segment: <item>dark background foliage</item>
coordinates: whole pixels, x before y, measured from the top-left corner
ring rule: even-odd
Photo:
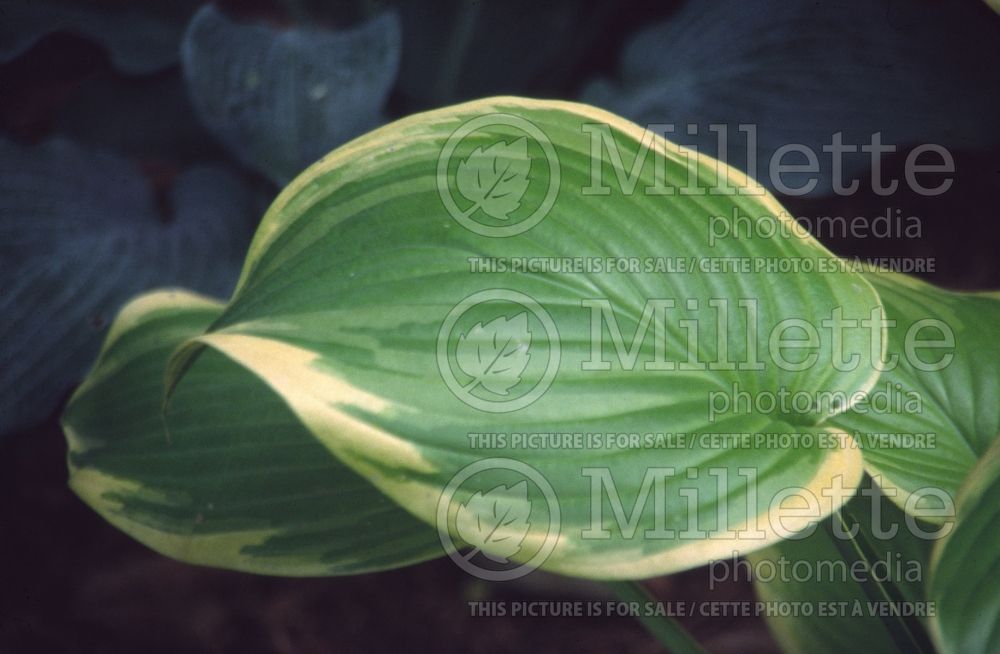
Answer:
[[[468,600],[590,597],[597,587],[558,580],[490,586],[472,582],[446,560],[359,578],[285,581],[196,568],[164,559],[118,533],[74,498],[65,485],[64,444],[56,419],[61,405],[94,356],[100,338],[119,305],[138,290],[171,284],[187,284],[224,297],[231,286],[254,225],[283,182],[314,157],[382,121],[467,99],[504,93],[591,101],[641,122],[758,122],[772,143],[884,131],[905,146],[883,161],[885,178],[902,179],[907,146],[940,141],[956,159],[955,183],[947,193],[931,198],[905,189],[884,198],[865,185],[850,197],[823,192],[780,198],[795,216],[878,216],[888,211],[919,218],[920,237],[861,238],[820,234],[829,247],[845,256],[933,259],[935,272],[923,276],[946,287],[966,289],[1000,288],[996,197],[1000,187],[1000,19],[981,1],[659,2],[648,1],[353,2],[226,0],[206,33],[218,39],[198,48],[190,24],[201,2],[0,2],[0,307],[3,311],[0,381],[0,652],[187,652],[472,651],[658,651],[658,646],[627,618],[471,618]],[[257,62],[251,76],[266,90],[250,107],[216,91],[231,82],[222,54],[250,58],[261,47],[238,29],[259,24],[264,44],[293,31],[292,55]],[[775,651],[762,621],[688,621],[693,633],[716,651]],[[736,583],[710,593],[704,569],[653,582],[661,598],[747,599],[752,589]],[[394,23],[368,31],[363,48],[322,45],[329,34],[364,29],[379,16]],[[313,99],[290,109],[279,102],[289,92]],[[266,96],[272,77],[279,96]],[[353,104],[341,97],[355,88]]]

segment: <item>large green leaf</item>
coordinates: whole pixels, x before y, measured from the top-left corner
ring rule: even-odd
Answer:
[[[925,614],[933,610],[926,598],[926,585],[932,541],[926,537],[938,533],[938,528],[918,523],[887,500],[869,478],[862,484],[861,492],[805,539],[786,540],[747,556],[759,600],[767,603],[767,621],[785,653],[836,654],[854,649],[861,642],[869,653],[931,651],[925,629],[926,617],[905,613]],[[716,565],[728,565],[712,572],[715,579],[734,572],[745,575],[744,564],[731,561]]]
[[[170,387],[184,388],[183,373],[207,344],[264,379],[329,450],[422,520],[435,524],[442,504],[448,532],[461,536],[448,510],[461,506],[466,519],[497,520],[497,537],[475,545],[506,558],[505,537],[524,541],[514,560],[529,560],[553,548],[544,566],[566,574],[610,578],[650,576],[693,566],[732,552],[756,549],[810,524],[847,499],[821,493],[838,482],[852,490],[862,477],[859,451],[819,423],[842,407],[810,402],[796,410],[737,410],[709,419],[711,393],[795,391],[849,395],[869,389],[876,379],[868,354],[881,355],[881,331],[849,330],[819,339],[814,366],[799,353],[783,352],[800,370],[765,357],[776,327],[788,318],[814,326],[836,314],[851,320],[882,316],[878,297],[862,277],[838,270],[834,257],[804,233],[710,243],[710,216],[731,226],[735,212],[768,220],[780,232],[794,225],[771,196],[754,192],[745,176],[674,146],[611,114],[578,104],[497,97],[414,116],[369,133],[327,156],[286,188],[266,215],[250,250],[236,294],[210,330],[181,350],[170,367]],[[476,446],[475,434],[555,433],[669,434],[807,434],[798,444],[765,441],[738,447],[700,438],[675,448],[601,442],[599,447]],[[572,267],[543,272],[493,268],[476,272],[470,257],[499,261],[575,257],[582,260],[682,261],[693,268],[683,273],[575,271]],[[492,470],[448,490],[449,480],[495,456],[531,465],[556,501],[532,505],[529,517],[504,526],[498,506],[523,516],[521,488],[510,470]],[[638,332],[635,365],[614,358],[614,329],[600,322],[599,306],[606,300],[627,347]],[[746,259],[753,270],[725,273],[698,267],[705,256]],[[801,486],[817,496],[812,510],[775,504],[783,491]],[[712,298],[733,301],[722,329],[705,309]],[[592,139],[603,130],[618,146],[617,156],[591,151]],[[751,194],[705,194],[722,176]],[[829,365],[836,352],[857,355],[860,365],[842,372]],[[682,319],[701,319],[702,338],[691,349]],[[635,507],[636,530],[610,519],[616,509]],[[764,266],[791,260],[813,272],[770,273]],[[652,318],[650,300],[675,301],[669,313]],[[643,191],[656,185],[690,189],[665,196]],[[515,179],[525,174],[519,140],[527,140],[527,186]],[[616,507],[602,481],[613,481],[623,507]],[[734,303],[739,299],[756,304],[756,321]],[[633,171],[636,190],[615,178]],[[493,506],[493,516],[476,512],[476,506]],[[673,369],[657,370],[657,362],[675,362]],[[471,501],[490,492],[494,502]]]
[[[287,576],[357,573],[415,562],[442,553],[435,530],[414,519],[328,453],[268,387],[223,356],[213,352],[199,360],[174,398],[167,421],[161,413],[164,371],[169,354],[178,344],[204,330],[221,312],[223,304],[184,292],[160,291],[141,296],[125,307],[112,327],[93,372],[73,396],[62,419],[69,443],[70,485],[82,499],[114,525],[159,552],[187,562]]]
[[[930,597],[938,605],[938,612],[931,624],[935,638],[941,650],[947,654],[973,654],[995,652],[1000,638],[1000,594],[996,589],[997,572],[1000,567],[997,524],[1000,519],[1000,507],[996,500],[1000,491],[1000,438],[992,445],[972,470],[959,491],[957,521],[954,530],[935,546],[931,562]]]
[[[388,12],[348,31],[338,32],[312,27],[279,29],[263,24],[236,22],[212,5],[206,5],[194,16],[181,44],[181,58],[190,98],[203,123],[241,161],[283,185],[329,150],[381,123],[382,109],[398,69],[401,34],[396,14]]]
[[[954,497],[967,474],[1000,432],[1000,359],[997,355],[995,327],[1000,323],[1000,297],[996,294],[953,293],[901,274],[877,273],[867,276],[882,299],[890,325],[886,365],[892,368],[883,372],[869,403],[836,417],[835,424],[855,435],[863,450],[866,468],[900,507],[940,507],[940,499],[919,498],[933,488]]]
[[[32,147],[0,140],[0,286],[0,309],[6,317],[0,329],[3,346],[0,370],[0,434],[24,428],[47,418],[84,373],[98,351],[102,333],[116,312],[132,295],[158,285],[179,284],[212,294],[228,294],[237,276],[240,257],[251,232],[256,207],[255,196],[244,180],[225,167],[203,165],[184,170],[160,198],[136,165],[108,151],[83,147],[60,138]]]

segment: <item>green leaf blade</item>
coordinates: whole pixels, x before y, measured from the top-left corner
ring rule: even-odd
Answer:
[[[957,501],[957,519],[954,529],[936,545],[932,556],[929,595],[939,608],[938,613],[931,622],[932,632],[941,651],[947,654],[974,654],[995,651],[1000,633],[1000,595],[996,591],[995,580],[1000,561],[1000,549],[997,545],[997,524],[1000,514],[996,501],[997,494],[1000,490],[1000,438],[990,447],[969,474],[959,491]]]
[[[838,480],[849,490],[861,480],[861,454],[839,430],[823,428],[822,421],[841,409],[811,405],[795,414],[732,411],[711,422],[705,398],[739,385],[750,393],[789,389],[851,395],[870,388],[877,376],[867,356],[880,344],[854,333],[845,338],[844,351],[858,354],[860,365],[842,372],[826,366],[654,370],[658,355],[684,363],[689,353],[685,330],[676,320],[690,318],[713,297],[757,301],[760,326],[744,311],[731,310],[728,353],[712,338],[703,338],[695,353],[701,361],[748,361],[769,346],[769,332],[790,315],[817,324],[838,310],[853,321],[880,315],[879,299],[864,278],[845,272],[789,276],[796,293],[780,290],[767,270],[736,274],[643,272],[632,274],[551,271],[545,274],[504,270],[470,271],[470,258],[688,259],[709,249],[709,220],[732,220],[734,213],[769,217],[789,230],[791,219],[769,195],[670,197],[616,188],[609,195],[582,191],[593,184],[591,124],[607,124],[627,168],[647,147],[664,160],[666,182],[678,188],[688,183],[690,153],[648,136],[637,126],[588,106],[497,97],[408,118],[370,133],[327,156],[286,188],[269,210],[252,245],[236,294],[212,330],[197,339],[243,366],[269,385],[333,454],[423,520],[434,525],[443,488],[461,469],[492,454],[528,463],[552,485],[562,507],[561,534],[545,567],[562,573],[601,578],[640,578],[696,566],[717,554],[757,549],[780,538],[769,503],[782,488],[803,487],[816,493]],[[544,387],[531,401],[496,407],[504,394],[476,385],[473,399],[441,376],[456,356],[448,341],[439,347],[442,325],[463,300],[499,290],[540,306],[531,323],[530,357],[517,385],[494,387],[522,400],[526,388]],[[552,144],[559,170],[538,143],[531,145],[532,175],[512,223],[543,203],[554,184],[560,195],[542,220],[522,233],[505,238],[486,237],[448,212],[438,183],[456,173],[464,155],[514,141],[511,116],[534,125]],[[643,470],[671,466],[673,477],[664,481],[671,513],[683,507],[683,490],[700,492],[705,539],[678,539],[684,520],[671,516],[672,537],[644,538],[655,527],[656,511],[649,505],[638,513],[639,535],[611,532],[611,537],[584,537],[592,529],[592,482],[585,469],[605,466],[628,508],[643,495]],[[773,444],[747,449],[706,444],[664,449],[612,445],[574,452],[526,447],[487,452],[470,447],[470,437],[482,433],[731,433],[808,435],[810,445],[790,447]],[[594,372],[591,300],[607,301],[627,344],[641,330],[650,299],[676,302],[661,353],[650,338],[623,349],[636,355],[638,363]],[[755,240],[729,239],[711,253],[768,262],[791,258],[816,266],[837,265],[832,255],[805,235]],[[496,116],[508,117],[471,135],[452,162],[439,162],[449,137],[468,122]],[[750,185],[746,177],[702,157],[693,160],[700,185],[707,186],[724,174],[733,185]],[[694,481],[684,475],[715,466],[729,476],[732,489],[720,493],[707,471]],[[824,500],[814,516],[790,521],[799,530],[838,507],[842,499]],[[536,546],[545,536],[544,523],[533,516],[525,543]],[[638,171],[637,183],[655,185],[657,173],[651,157]],[[751,541],[727,535],[757,521],[765,531]],[[498,317],[485,314],[457,327],[457,336]],[[604,155],[597,157],[606,180],[623,173]],[[484,482],[455,496],[459,502],[493,487]],[[817,346],[817,357],[828,361],[833,347],[828,341]],[[610,496],[603,500],[606,518],[614,511]],[[746,490],[752,475],[760,495]],[[723,505],[728,522],[715,514]]]
[[[113,524],[155,550],[182,561],[265,574],[308,576],[358,573],[403,565],[439,555],[440,547],[435,532],[413,518],[332,457],[297,421],[270,390],[216,352],[207,352],[195,362],[176,391],[168,415],[161,414],[164,366],[176,346],[207,328],[220,315],[222,304],[182,292],[155,292],[130,302],[114,325],[95,369],[75,394],[62,418],[70,448],[71,487],[83,500]]]
[[[883,372],[874,390],[888,409],[879,409],[875,403],[848,411],[832,420],[838,427],[856,435],[863,450],[867,471],[879,477],[891,500],[903,508],[914,493],[929,488],[942,490],[954,498],[964,478],[1000,433],[1000,365],[993,328],[1000,323],[1000,299],[995,294],[955,293],[900,274],[876,273],[867,276],[882,297],[888,319],[896,324],[889,329],[886,357],[896,365]],[[921,341],[951,343],[948,347],[920,347]],[[923,435],[923,442],[901,440],[912,435]]]

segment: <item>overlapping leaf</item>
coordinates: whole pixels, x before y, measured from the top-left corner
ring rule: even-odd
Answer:
[[[1000,298],[995,294],[953,293],[901,274],[878,273],[867,276],[881,297],[890,322],[886,366],[875,390],[880,396],[867,403],[863,412],[854,409],[837,417],[834,424],[855,435],[863,450],[866,467],[872,475],[879,475],[890,499],[904,507],[914,492],[929,488],[945,491],[952,499],[969,472],[1000,432],[1000,362],[992,353],[996,346],[995,326],[1000,324]]]
[[[228,170],[212,166],[195,167],[179,175],[167,197],[172,213],[161,212],[149,182],[133,164],[110,153],[89,150],[60,139],[33,148],[0,141],[0,258],[4,263],[0,276],[4,290],[0,302],[5,318],[0,334],[4,346],[0,374],[0,434],[22,428],[47,417],[84,372],[98,350],[101,334],[120,306],[134,294],[160,284],[184,284],[208,293],[223,295],[231,288],[253,221],[254,202],[246,184]]]
[[[926,628],[926,613],[935,611],[926,594],[932,537],[939,529],[907,516],[885,498],[869,478],[858,495],[804,539],[786,540],[748,556],[759,600],[769,603],[768,624],[785,653],[838,654],[863,644],[868,652],[907,652],[930,651]],[[729,570],[742,573],[740,565],[732,560]],[[908,609],[925,615],[907,614]]]
[[[222,312],[223,304],[181,291],[158,291],[133,300],[114,323],[95,368],[70,401],[62,420],[69,442],[70,483],[77,494],[113,524],[159,552],[187,562],[286,576],[357,573],[414,562],[441,553],[437,534],[388,499],[330,455],[267,386],[235,364],[215,352],[197,361],[184,388],[174,396],[168,418],[162,414],[164,368],[173,348],[202,331]]]
[[[1000,518],[1000,505],[996,502],[1000,488],[1000,439],[996,439],[965,480],[959,492],[957,522],[953,531],[935,546],[931,563],[930,596],[937,604],[938,612],[930,623],[938,645],[945,654],[975,654],[995,651],[1000,638],[1000,595],[996,591],[996,572],[1000,564],[1000,549],[997,545],[997,523]]]
[[[398,70],[401,34],[396,14],[387,13],[349,31],[337,32],[311,27],[280,29],[262,24],[241,23],[232,20],[211,4],[201,9],[191,21],[181,47],[181,58],[191,100],[204,123],[238,159],[282,185],[334,147],[376,126],[381,120],[383,106]]]

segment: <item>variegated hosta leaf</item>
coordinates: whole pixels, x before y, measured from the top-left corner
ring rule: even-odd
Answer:
[[[398,71],[401,35],[396,13],[385,13],[350,31],[336,32],[310,27],[286,29],[233,21],[211,4],[201,8],[190,23],[181,46],[181,57],[190,97],[203,123],[240,160],[282,185],[334,147],[376,126],[381,120],[383,106]]]
[[[837,654],[857,648],[862,642],[866,652],[930,652],[925,614],[934,610],[926,595],[931,546],[941,527],[920,523],[889,502],[870,479],[864,480],[860,492],[837,513],[804,539],[786,540],[749,555],[745,564],[731,560],[713,564],[711,573],[716,580],[736,573],[745,578],[747,564],[759,599],[770,604],[767,621],[783,652],[790,654]]]
[[[794,144],[807,145],[818,157],[818,171],[781,173],[781,183],[797,192],[816,178],[815,194],[832,192],[831,156],[823,150],[837,132],[850,147],[871,143],[873,133],[881,132],[881,142],[902,148],[926,142],[975,149],[1000,138],[994,117],[1000,113],[996,77],[989,63],[1000,54],[997,25],[980,5],[957,2],[936,4],[859,2],[848,5],[830,0],[772,0],[750,3],[739,0],[687,1],[676,15],[639,33],[624,49],[618,81],[597,80],[584,90],[582,100],[612,110],[641,124],[672,124],[675,128],[667,137],[718,157],[719,126],[726,126],[727,161],[774,189],[769,168],[778,149]],[[868,169],[870,154],[858,151],[843,155],[845,184]],[[803,154],[788,154],[783,164],[806,164]],[[750,143],[740,124],[753,126],[756,134]]]
[[[203,165],[182,173],[173,183],[168,198],[173,215],[162,215],[149,182],[132,163],[104,151],[87,149],[64,140],[53,140],[33,148],[0,141],[0,280],[0,310],[6,318],[0,327],[3,357],[0,367],[0,434],[24,428],[49,416],[94,358],[105,326],[128,297],[159,284],[183,284],[215,295],[228,293],[237,275],[241,255],[250,234],[255,202],[247,184],[227,169]]]
[[[197,3],[189,0],[166,3],[156,6],[152,3],[145,3],[140,7],[129,6],[125,1],[116,3],[50,0],[44,3],[24,0],[1,0],[0,5],[0,62],[6,62],[23,53],[44,37],[55,32],[67,32],[93,39],[106,47],[111,60],[117,69],[127,74],[140,75],[156,72],[176,63],[178,59],[178,44],[188,17],[192,14]]]
[[[824,491],[842,483],[848,497],[861,476],[861,454],[820,423],[841,408],[810,401],[809,393],[863,393],[876,381],[869,353],[881,354],[880,331],[843,330],[843,338],[815,337],[810,353],[785,351],[781,367],[768,352],[781,321],[799,320],[785,339],[809,338],[808,323],[823,331],[823,320],[880,318],[880,301],[863,277],[837,270],[833,256],[805,234],[780,235],[794,225],[771,196],[707,194],[721,173],[714,161],[691,155],[610,113],[571,103],[496,98],[416,115],[370,133],[324,158],[289,186],[269,210],[253,242],[236,294],[213,327],[173,358],[168,387],[184,387],[183,372],[205,345],[224,353],[269,384],[329,450],[418,517],[455,535],[452,510],[498,488],[517,489],[518,473],[536,475],[525,545],[512,560],[527,560],[551,547],[545,568],[595,578],[638,578],[690,567],[731,552],[756,549],[815,521],[847,498]],[[455,172],[473,153],[528,137],[529,183],[503,221],[456,190]],[[685,272],[576,270],[572,265],[527,273],[492,263],[565,259],[691,265]],[[735,390],[753,395],[797,390],[808,395],[797,410],[739,408],[713,416],[709,399]],[[591,446],[541,445],[515,440],[514,434],[687,434],[690,442],[589,442]],[[725,239],[710,246],[710,216],[730,226],[735,214],[778,217],[775,238]],[[508,147],[490,166],[502,178],[519,170],[520,150]],[[746,260],[752,270],[727,273],[698,264],[703,257]],[[603,131],[616,142],[624,170],[603,150],[592,154],[593,134]],[[859,356],[860,365],[842,372],[829,365],[839,345],[839,354]],[[661,196],[643,189],[689,185],[689,154],[694,191]],[[785,502],[783,490],[807,488],[815,503]],[[778,261],[794,261],[814,272],[767,272]],[[741,447],[706,433],[750,435]],[[721,329],[711,304],[730,301]],[[748,189],[748,179],[727,168],[729,184]],[[625,343],[623,360],[611,345],[619,329]],[[699,342],[689,342],[688,320],[698,321]],[[602,306],[612,310],[615,329],[601,321]],[[796,440],[765,440],[764,434],[804,435]],[[519,498],[512,491],[491,494],[513,505]],[[632,171],[635,192],[615,179]],[[526,314],[530,341],[516,327]],[[653,149],[633,168],[644,147]]]
[[[931,562],[930,595],[940,609],[930,624],[939,648],[946,654],[984,654],[995,651],[1000,638],[1000,593],[996,592],[997,572],[1000,567],[1000,550],[997,526],[1000,519],[1000,506],[996,500],[1000,491],[1000,439],[996,439],[967,477],[960,489],[957,504],[957,523],[954,530],[935,546]]]
[[[864,453],[866,468],[873,475],[879,475],[888,496],[901,507],[941,503],[923,489],[938,489],[953,498],[970,470],[1000,433],[1000,364],[996,352],[996,328],[1000,323],[1000,296],[994,293],[953,293],[901,274],[881,273],[867,275],[884,303],[887,319],[896,323],[888,328],[887,366],[863,411],[859,408],[838,416],[833,423],[854,435]]]
[[[162,413],[164,368],[173,348],[206,329],[221,313],[223,304],[182,291],[158,291],[141,296],[126,306],[112,327],[94,370],[70,401],[62,420],[69,444],[70,485],[81,498],[114,525],[159,552],[187,562],[286,576],[356,573],[416,562],[441,552],[435,530],[413,518],[332,456],[264,383],[216,352],[200,359],[174,397],[166,422]]]

